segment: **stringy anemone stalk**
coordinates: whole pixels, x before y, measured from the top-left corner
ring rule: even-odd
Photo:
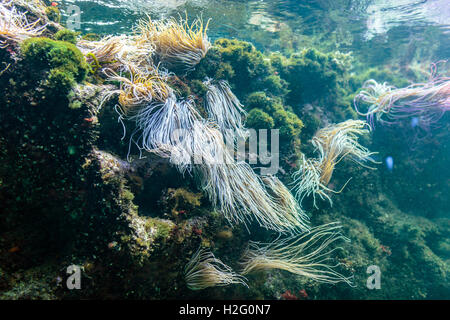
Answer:
[[[218,129],[197,123],[197,128],[193,130],[195,136],[199,139],[195,146],[192,150],[203,158],[201,164],[194,165],[194,173],[199,179],[202,189],[207,193],[212,204],[218,211],[222,212],[231,225],[242,223],[247,227],[247,223],[255,219],[262,227],[280,232],[292,232],[296,230],[308,230],[308,218],[291,194],[276,177],[260,177],[256,174],[248,163],[235,161],[232,154],[225,146],[222,135]]]
[[[107,36],[98,41],[89,41],[81,39],[77,41],[77,46],[85,55],[87,60],[95,70],[99,69],[106,65],[108,68],[118,72],[123,72],[147,74],[156,69],[151,58],[154,52],[154,47],[152,43],[141,43],[138,36],[128,36],[122,35],[120,36]]]
[[[179,21],[173,18],[166,20],[154,21],[149,17],[139,22],[138,25],[141,41],[154,43],[157,57],[170,68],[180,69],[186,71],[193,69],[207,53],[211,45],[208,39],[207,32],[209,21],[204,25],[203,21],[199,18],[194,20],[192,24],[188,23],[187,18],[184,19],[180,17]]]
[[[303,156],[299,170],[293,174],[294,182],[294,193],[301,203],[305,196],[313,195],[314,201],[314,205],[317,209],[316,200],[316,194],[322,199],[328,199],[332,205],[332,201],[327,192],[340,193],[347,183],[337,192],[327,187],[333,173],[335,166],[347,156],[356,163],[366,168],[373,169],[365,164],[366,162],[377,163],[371,156],[375,154],[363,146],[358,143],[358,136],[368,134],[370,131],[364,128],[368,125],[360,120],[348,120],[341,123],[328,126],[319,130],[312,139],[312,144],[319,153],[319,158],[307,159]]]
[[[120,89],[109,91],[108,96],[119,94],[119,102],[126,114],[138,107],[143,105],[152,103],[154,101],[161,103],[168,100],[173,93],[169,86],[166,83],[167,75],[164,74],[155,69],[145,74],[135,73],[129,70],[129,78],[118,74],[111,69],[107,69],[103,72],[107,75],[109,81],[116,81],[120,82]]]
[[[209,287],[222,286],[226,286],[232,284],[240,284],[249,287],[246,283],[246,278],[233,272],[231,268],[215,257],[214,254],[202,248],[200,248],[192,257],[185,267],[184,274],[187,287],[192,290],[201,290]]]
[[[182,173],[191,172],[197,177],[203,190],[207,193],[212,204],[218,211],[222,212],[231,225],[242,223],[246,224],[254,219],[263,227],[281,232],[290,231],[294,229],[307,230],[307,217],[288,190],[274,177],[266,177],[262,179],[256,174],[248,163],[238,162],[234,159],[234,152],[225,145],[223,136],[215,122],[202,119],[196,110],[192,100],[177,101],[175,95],[171,94],[165,102],[153,102],[142,108],[138,109],[136,113],[127,118],[136,122],[136,129],[129,140],[135,142],[139,149],[156,154],[161,157],[169,158],[171,163]],[[139,133],[138,139],[133,139]]]
[[[437,77],[432,70],[432,75],[431,80],[425,83],[413,84],[405,88],[396,88],[385,83],[381,84],[373,80],[366,81],[361,92],[354,98],[354,105],[358,114],[366,117],[372,128],[374,127],[376,121],[383,123],[395,123],[405,118],[416,117],[420,120],[419,124],[426,128],[440,120],[444,113],[450,110],[450,77]],[[362,105],[369,105],[366,112],[362,111]]]
[[[136,142],[139,149],[159,155],[160,157],[171,158],[175,157],[174,153],[181,153],[182,159],[173,159],[173,162],[180,162],[180,166],[189,166],[191,153],[187,150],[183,149],[186,145],[185,139],[189,139],[189,135],[194,127],[194,122],[199,120],[200,116],[194,107],[193,100],[178,101],[172,91],[164,102],[157,101],[149,104],[145,107],[140,109],[134,114],[129,116],[129,120],[136,121],[136,129],[131,137],[131,141],[137,132],[141,132]]]
[[[21,13],[16,8],[13,1],[0,3],[0,39],[2,38],[5,40],[0,40],[0,47],[4,48],[8,45],[7,41],[19,42],[31,37],[35,37],[41,35],[45,29],[47,25],[40,25],[40,18],[33,22],[29,22],[25,12]]]
[[[242,264],[243,268],[242,273],[244,275],[255,272],[274,269],[278,269],[287,271],[291,273],[306,277],[319,282],[332,284],[342,282],[346,283],[353,287],[352,277],[346,277],[338,272],[338,268],[342,263],[333,263],[332,253],[342,248],[334,246],[334,243],[340,240],[350,241],[339,232],[341,227],[339,223],[333,222],[316,227],[305,233],[299,235],[295,234],[286,238],[278,238],[274,241],[270,243],[262,243],[250,241],[248,247],[243,256]]]
[[[208,89],[205,101],[205,108],[208,113],[208,117],[217,123],[226,141],[234,141],[238,138],[244,138],[248,136],[248,132],[243,125],[243,120],[246,115],[242,105],[236,96],[232,92],[229,85],[226,81],[218,81],[215,85],[210,78],[203,83]]]

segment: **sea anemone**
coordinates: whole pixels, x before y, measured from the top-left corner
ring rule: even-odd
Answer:
[[[109,95],[118,94],[119,96],[119,103],[127,113],[135,107],[151,103],[152,101],[163,102],[168,99],[172,92],[170,88],[166,83],[166,75],[155,69],[144,74],[137,72],[128,71],[129,78],[118,74],[111,69],[106,69],[104,73],[107,75],[109,81],[116,81],[120,82],[120,89],[111,91]]]
[[[334,283],[345,282],[353,287],[352,278],[340,274],[337,270],[341,263],[333,264],[331,263],[333,259],[330,255],[341,247],[332,247],[332,244],[339,240],[350,241],[338,231],[341,227],[339,223],[333,222],[316,227],[307,232],[300,235],[295,234],[286,238],[278,238],[274,241],[270,243],[262,243],[250,241],[247,249],[244,254],[242,262],[243,267],[242,274],[246,275],[250,273],[265,270],[276,269],[280,269],[324,283]]]
[[[223,150],[217,151],[224,159],[222,163],[212,162],[194,166],[194,171],[199,178],[203,190],[207,193],[212,204],[218,211],[222,212],[231,225],[242,223],[246,226],[254,218],[262,227],[280,232],[290,232],[295,229],[308,230],[306,216],[287,189],[281,187],[281,182],[273,177],[259,177],[247,162],[235,162],[231,153],[225,148],[223,140],[215,141],[212,140],[221,136],[216,128],[216,134],[208,136],[213,146],[223,146]]]
[[[242,105],[237,98],[232,92],[229,85],[226,81],[219,81],[215,84],[209,79],[203,83],[208,89],[205,101],[205,107],[208,113],[208,117],[216,122],[226,139],[231,139],[233,136],[233,142],[235,137],[247,137],[247,131],[244,127],[243,120],[246,115]]]
[[[108,65],[108,68],[116,71],[127,72],[140,73],[144,74],[151,70],[155,69],[151,56],[154,52],[153,44],[149,43],[141,43],[138,36],[128,36],[122,35],[120,36],[107,36],[98,41],[89,41],[81,39],[78,41],[77,45],[86,56],[87,62],[102,65]]]
[[[24,40],[30,37],[35,37],[41,35],[46,28],[45,24],[41,25],[40,19],[38,19],[33,22],[29,22],[25,12],[19,12],[14,5],[12,1],[8,1],[10,2],[0,3],[0,37],[6,40],[0,40],[0,47],[5,47],[8,45],[7,41],[10,40],[10,41],[19,42]]]
[[[166,20],[154,21],[149,16],[148,19],[142,20],[138,23],[138,29],[140,33],[141,41],[154,43],[155,47],[156,53],[161,62],[165,63],[168,67],[179,69],[186,71],[194,68],[206,54],[211,45],[208,39],[207,32],[209,20],[205,26],[201,18],[197,19],[190,25],[187,20],[180,17],[180,22],[173,18]]]
[[[200,247],[199,250],[193,255],[188,263],[185,267],[184,272],[185,280],[188,288],[192,290],[201,290],[209,287],[220,286],[224,286],[232,284],[241,284],[247,287],[246,278],[233,272],[231,268],[215,257],[214,254]]]
[[[442,117],[444,113],[450,110],[450,77],[437,77],[432,70],[432,75],[430,81],[423,83],[413,84],[405,88],[396,88],[385,83],[381,84],[373,80],[366,81],[361,92],[355,96],[354,103],[357,113],[363,116],[366,116],[372,128],[374,127],[376,121],[383,123],[387,123],[396,122],[402,119],[412,117],[417,117],[424,126],[429,126],[437,122]],[[362,111],[362,105],[368,105],[366,112]]]
[[[348,156],[351,160],[364,167],[373,169],[365,164],[366,162],[377,163],[371,156],[376,153],[371,152],[358,142],[358,136],[367,134],[369,131],[364,128],[368,125],[360,120],[348,120],[338,124],[330,125],[319,130],[312,139],[312,144],[319,153],[319,158],[307,159],[303,156],[301,165],[298,171],[294,173],[294,190],[296,197],[302,201],[305,196],[313,195],[314,199],[314,205],[316,208],[316,194],[322,199],[326,199],[333,203],[327,192],[340,193],[345,186],[341,190],[337,192],[327,187],[333,173],[335,166],[343,159]]]
[[[88,41],[81,38],[77,43],[77,45],[80,49],[86,55],[89,60],[94,58],[99,62],[111,62],[116,60],[119,53],[123,48],[125,44],[124,42],[126,36],[108,36],[103,38],[98,41]]]
[[[308,225],[309,219],[308,215],[305,213],[295,198],[286,186],[275,176],[270,175],[261,177],[261,178],[269,193],[272,199],[280,209],[280,211],[285,213],[286,220],[287,218],[293,226],[300,226],[300,229],[305,230],[309,229]]]
[[[177,133],[190,133],[196,120],[200,119],[200,116],[194,107],[193,100],[178,101],[172,92],[165,100],[153,102],[144,107],[139,109],[136,113],[130,116],[128,120],[136,121],[136,129],[131,138],[131,140],[136,133],[141,132],[136,142],[140,149],[157,154],[162,157],[170,158],[174,149],[180,150],[183,145],[183,137],[177,136]]]

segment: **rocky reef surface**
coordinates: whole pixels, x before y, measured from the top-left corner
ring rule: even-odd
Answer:
[[[352,176],[351,181],[341,193],[333,195],[333,206],[321,200],[317,210],[307,198],[303,203],[313,226],[341,220],[343,232],[351,241],[343,244],[337,258],[345,272],[354,276],[355,288],[342,283],[332,285],[319,283],[307,278],[277,270],[262,271],[248,276],[248,287],[237,285],[208,288],[202,291],[189,291],[184,278],[184,268],[199,246],[208,248],[226,264],[238,271],[240,259],[249,240],[269,241],[277,235],[256,225],[232,225],[219,213],[189,174],[182,175],[166,159],[149,154],[140,160],[135,153],[132,161],[127,161],[128,139],[121,140],[124,128],[115,109],[117,98],[105,99],[105,93],[119,85],[103,78],[101,62],[86,59],[76,44],[82,37],[60,26],[57,9],[49,6],[41,17],[28,13],[30,20],[39,18],[48,24],[43,34],[20,42],[11,42],[1,49],[0,98],[0,299],[184,299],[188,298],[235,299],[440,299],[450,297],[449,264],[450,258],[449,187],[448,150],[450,146],[448,117],[442,121],[443,125],[414,144],[414,149],[404,141],[414,141],[409,127],[377,128],[364,143],[378,153],[379,161],[391,155],[397,163],[393,172],[380,165],[374,170],[353,166],[350,161],[343,161],[331,180],[332,185],[341,186]],[[169,83],[179,97],[190,97],[201,107],[207,89],[203,81],[207,78],[227,81],[247,112],[246,126],[253,129],[280,129],[280,165],[279,178],[289,186],[302,154],[312,154],[314,149],[309,141],[318,129],[330,124],[357,117],[352,104],[354,95],[370,77],[402,86],[421,77],[411,72],[367,69],[363,72],[352,73],[352,55],[308,48],[287,56],[277,53],[261,53],[250,43],[234,39],[218,39],[194,69],[170,76]],[[82,269],[81,290],[70,290],[66,288],[67,268],[76,264]],[[377,265],[381,271],[381,290],[370,290],[366,287],[367,267]]]

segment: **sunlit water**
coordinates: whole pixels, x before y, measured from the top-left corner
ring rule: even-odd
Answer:
[[[92,32],[109,34],[130,33],[137,20],[148,14],[154,18],[161,18],[186,13],[190,16],[202,16],[206,19],[211,18],[209,36],[214,39],[222,36],[250,40],[260,49],[265,50],[290,52],[311,45],[327,50],[351,51],[363,57],[366,63],[378,64],[387,63],[394,57],[404,62],[411,62],[417,53],[433,62],[450,56],[450,5],[448,0],[289,0],[252,0],[248,1],[236,0],[142,0],[126,1],[120,0],[100,1],[66,0],[59,4],[67,19],[69,5],[77,5],[81,10],[81,32]]]

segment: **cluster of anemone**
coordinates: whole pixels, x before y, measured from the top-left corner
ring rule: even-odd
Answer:
[[[134,35],[108,36],[96,41],[91,41],[80,39],[77,43],[78,48],[84,53],[87,61],[91,66],[94,72],[100,71],[111,81],[117,81],[121,83],[121,90],[114,90],[111,94],[119,94],[119,101],[125,112],[135,106],[147,104],[153,102],[165,102],[172,93],[166,83],[167,79],[170,74],[165,68],[181,67],[185,70],[192,69],[206,53],[210,46],[206,34],[206,30],[201,19],[196,19],[192,25],[188,25],[187,21],[180,18],[179,22],[173,19],[166,21],[154,22],[149,18],[140,21]],[[163,67],[159,68],[161,62]]]
[[[149,19],[139,23],[137,34],[130,38],[110,38],[103,41],[103,45],[97,44],[91,54],[101,61],[118,61],[104,70],[109,79],[120,83],[120,88],[109,93],[119,95],[119,103],[123,112],[120,116],[135,123],[135,129],[130,138],[130,147],[137,144],[141,157],[144,152],[152,153],[169,160],[182,174],[189,173],[196,177],[203,191],[207,194],[211,204],[232,225],[242,224],[249,230],[248,225],[255,220],[263,228],[303,239],[308,234],[318,240],[307,242],[311,245],[316,244],[318,249],[309,253],[310,261],[314,261],[314,251],[320,257],[324,252],[324,248],[335,242],[325,239],[320,231],[309,233],[309,218],[288,188],[276,176],[259,176],[245,161],[236,161],[236,141],[247,138],[248,132],[244,125],[246,114],[242,105],[232,91],[227,82],[208,79],[203,83],[207,90],[204,99],[205,118],[198,110],[193,99],[178,99],[175,92],[166,82],[173,74],[159,70],[153,63],[159,60],[162,66],[185,71],[193,68],[207,52],[209,43],[201,20],[196,20],[192,26],[183,20],[179,23],[173,20],[156,22]],[[241,283],[242,279],[210,253],[200,249],[186,267],[185,278],[189,288],[196,290],[211,286],[235,283]],[[146,48],[154,53],[150,60],[140,59],[138,55],[123,54],[126,40],[129,47]],[[327,278],[317,276],[312,271],[302,273],[325,283]],[[314,269],[311,263],[305,270]],[[297,269],[283,269],[299,273]],[[324,260],[319,269],[326,265]]]
[[[108,86],[100,106],[114,95],[118,97],[116,108],[120,115],[120,120],[126,119],[135,123],[135,129],[130,138],[130,147],[136,143],[141,153],[150,152],[167,159],[183,174],[187,172],[195,176],[215,209],[219,211],[231,225],[244,224],[247,228],[249,223],[255,221],[266,229],[296,237],[300,241],[309,235],[317,241],[308,240],[304,247],[311,247],[316,244],[318,249],[307,254],[311,262],[323,255],[324,249],[334,242],[322,236],[323,232],[310,231],[308,217],[287,187],[275,176],[259,176],[247,162],[234,160],[237,152],[235,145],[230,148],[228,140],[246,139],[248,133],[244,125],[246,114],[243,107],[226,82],[206,79],[204,83],[207,91],[203,100],[206,118],[199,112],[193,99],[179,99],[168,83],[173,74],[166,69],[189,71],[204,57],[210,46],[206,32],[207,28],[199,18],[189,25],[186,20],[168,20],[156,22],[149,19],[140,22],[135,35],[105,37],[97,41],[77,39],[76,45],[95,74],[120,85],[116,90]],[[235,283],[245,284],[245,278],[234,272],[210,252],[200,248],[185,268],[185,277],[188,287],[194,290]],[[3,39],[18,41],[41,34],[46,27],[39,25],[39,20],[29,24],[25,14],[21,14],[9,3],[0,4],[0,25]],[[285,270],[311,277],[319,281],[326,281],[327,277],[319,277],[311,271],[300,273],[299,268],[311,269],[314,265],[308,264]],[[249,265],[251,255],[254,259],[259,252],[247,251],[246,256],[247,265],[242,272],[247,273],[256,268]],[[279,259],[289,259],[286,254]],[[325,260],[317,267],[322,268]],[[286,244],[284,239],[279,246]]]
[[[423,127],[428,127],[436,123],[442,117],[444,113],[450,110],[450,77],[436,76],[435,71],[435,65],[433,65],[431,78],[428,82],[413,84],[404,88],[396,88],[385,83],[381,84],[372,79],[365,82],[362,90],[355,96],[354,103],[356,110],[360,115],[365,116],[372,127],[374,127],[376,122],[397,122],[403,119],[408,118],[417,117]]]
[[[19,42],[31,37],[39,36],[45,31],[46,25],[41,23],[40,19],[30,22],[27,16],[27,12],[20,12],[16,7],[13,1],[0,3],[0,47],[5,47],[8,45],[8,41]]]
[[[332,203],[329,192],[339,193],[327,187],[330,181],[336,165],[346,157],[360,165],[371,168],[364,163],[376,163],[372,158],[373,153],[363,146],[358,141],[358,136],[364,135],[369,133],[368,126],[364,121],[358,120],[348,120],[338,124],[330,125],[319,130],[312,139],[312,143],[316,150],[319,154],[319,158],[308,159],[303,155],[302,163],[298,171],[294,173],[294,191],[297,198],[301,201],[307,196],[313,195],[314,205],[316,208],[316,196],[327,200]]]
[[[297,228],[308,230],[306,216],[287,189],[281,187],[281,182],[272,178],[258,176],[247,162],[235,162],[234,153],[226,144],[219,125],[212,119],[205,119],[196,111],[193,100],[177,100],[173,93],[163,102],[153,102],[141,108],[133,115],[128,118],[136,122],[136,129],[131,138],[141,149],[170,159],[171,163],[175,165],[181,173],[189,172],[195,175],[215,208],[222,212],[225,218],[233,225],[240,223],[247,224],[254,219],[263,227],[281,232]],[[216,111],[223,113],[219,108],[229,108],[233,105],[220,105],[215,107]],[[235,101],[234,96],[228,100]]]
[[[102,46],[95,44],[92,52],[100,61],[119,60],[119,66],[105,68],[104,72],[110,80],[120,82],[120,88],[109,92],[109,96],[117,94],[121,110],[121,117],[135,122],[136,128],[130,139],[130,146],[135,143],[141,152],[145,151],[167,158],[178,168],[181,173],[192,172],[198,177],[201,184],[216,209],[220,210],[231,224],[247,223],[255,219],[264,227],[278,231],[284,231],[295,228],[307,229],[306,216],[299,206],[294,205],[295,201],[287,189],[277,188],[269,189],[248,164],[243,162],[235,163],[234,156],[235,150],[231,150],[225,143],[226,135],[232,136],[236,132],[238,137],[246,137],[246,131],[243,125],[245,114],[242,106],[226,82],[208,80],[204,82],[208,90],[204,100],[208,118],[204,119],[196,109],[193,99],[179,100],[167,82],[170,73],[160,71],[148,60],[146,72],[141,65],[135,69],[121,53],[124,46],[115,43],[122,43],[123,38],[108,38]],[[146,34],[133,37],[141,46],[146,42],[152,42]],[[154,49],[158,50],[158,44],[154,44]]]
[[[111,69],[125,72],[129,71],[136,72],[145,73],[154,69],[152,57],[154,50],[154,45],[151,43],[142,43],[138,37],[121,35],[122,36],[107,36],[97,41],[90,41],[82,39],[78,40],[77,45],[79,48],[85,55],[88,62],[99,68]]]
[[[350,279],[339,274],[325,256],[333,252],[332,246],[334,242],[343,239],[335,233],[331,236],[330,230],[335,230],[334,226],[320,227],[309,232],[308,218],[294,197],[278,178],[271,176],[258,176],[246,162],[234,162],[233,151],[226,147],[220,125],[215,122],[214,114],[226,115],[221,107],[229,108],[236,107],[236,96],[217,98],[219,102],[209,114],[210,118],[204,120],[196,109],[193,100],[177,100],[173,93],[165,102],[153,102],[142,108],[130,118],[137,123],[135,134],[140,134],[135,140],[141,149],[170,159],[171,163],[176,166],[181,173],[190,172],[197,176],[203,190],[208,196],[212,204],[232,225],[241,224],[247,225],[250,221],[257,221],[262,227],[282,233],[292,234],[291,240],[297,239],[298,248],[293,248],[292,256],[296,256],[301,252],[305,252],[304,260],[289,261],[289,255],[280,256],[279,261],[286,259],[285,265],[292,264],[292,268],[282,267],[282,263],[265,265],[264,269],[277,268],[306,276],[322,282],[335,282],[344,281],[350,284]],[[212,254],[198,253],[191,260],[186,268],[185,278],[189,288],[196,290],[216,285],[222,285],[241,282],[235,273],[227,266],[220,262],[221,268],[217,268],[210,262],[218,262]],[[249,255],[255,261],[259,252],[251,251],[246,253],[247,265],[242,272],[247,273],[258,268],[249,266]],[[223,83],[210,86],[214,94],[232,94],[227,90],[216,90],[217,86],[225,87]],[[301,247],[302,239],[311,238],[305,245]],[[280,240],[279,247],[287,243],[286,239]],[[235,103],[222,105],[222,101],[233,101]],[[316,245],[316,250],[306,251]]]

